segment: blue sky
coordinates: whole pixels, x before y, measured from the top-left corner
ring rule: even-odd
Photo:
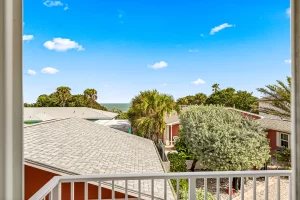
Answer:
[[[211,94],[211,84],[219,83],[221,88],[231,87],[252,92],[259,97],[256,88],[275,83],[276,79],[284,80],[286,76],[290,75],[290,33],[289,0],[254,0],[250,1],[230,0],[175,0],[171,1],[153,0],[133,0],[129,1],[113,0],[108,1],[92,0],[81,1],[77,0],[63,0],[59,1],[43,0],[25,0],[24,5],[24,23],[23,27],[24,53],[23,62],[24,102],[34,102],[40,94],[50,94],[59,86],[70,86],[73,94],[82,93],[85,88],[95,88],[98,92],[98,102],[114,103],[121,102],[128,102],[142,90],[153,89],[173,95],[175,99],[200,92]]]

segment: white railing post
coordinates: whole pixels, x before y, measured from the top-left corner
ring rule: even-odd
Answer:
[[[61,200],[61,183],[58,183],[56,187],[53,188],[52,192],[52,196],[53,200]]]
[[[196,179],[195,177],[191,177],[190,179],[189,177],[189,186],[188,190],[189,200],[195,200],[196,198]]]
[[[253,177],[254,189],[253,195],[256,195],[255,189],[256,183],[255,181],[256,177],[260,177],[265,176],[266,178],[275,176],[275,177],[282,177],[291,176],[291,170],[273,170],[267,171],[263,170],[261,171],[235,171],[203,172],[189,172],[181,173],[137,174],[118,174],[96,175],[85,175],[63,176],[58,176],[53,178],[31,197],[29,200],[41,200],[50,193],[54,197],[50,200],[61,200],[61,184],[66,183],[78,183],[76,182],[84,183],[84,192],[85,199],[88,199],[88,183],[98,182],[98,194],[100,194],[97,199],[101,200],[101,182],[112,181],[111,189],[114,194],[116,189],[120,187],[117,182],[121,181],[125,181],[125,199],[128,199],[128,190],[133,190],[135,193],[135,198],[144,199],[144,193],[145,189],[150,192],[151,196],[147,195],[149,199],[163,199],[172,198],[168,192],[171,192],[169,186],[169,180],[177,180],[177,187],[176,185],[177,194],[174,193],[174,198],[179,197],[180,179],[187,179],[189,183],[188,194],[189,200],[195,200],[197,195],[197,179],[204,179],[204,199],[208,199],[208,179],[217,179],[216,190],[216,199],[220,200],[220,192],[224,193],[220,191],[220,178],[224,178],[228,177],[229,181],[229,199],[233,199],[232,188],[232,179],[235,177],[242,177],[241,184],[241,200],[244,200],[244,177]],[[159,194],[156,193],[154,183],[160,187]],[[127,184],[129,180],[136,182],[138,180],[138,185]],[[278,178],[277,186],[280,190],[280,179]],[[76,193],[75,186],[70,190]],[[268,179],[266,179],[265,187],[267,188]],[[164,180],[157,183],[153,180]],[[112,195],[113,200],[116,196]],[[279,192],[277,196],[281,196]]]

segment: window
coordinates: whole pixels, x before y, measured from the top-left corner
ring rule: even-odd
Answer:
[[[289,148],[290,146],[289,141],[290,137],[289,134],[278,132],[277,133],[277,146],[280,147],[284,147]]]
[[[289,135],[281,133],[281,146],[283,146],[287,148],[289,147]]]

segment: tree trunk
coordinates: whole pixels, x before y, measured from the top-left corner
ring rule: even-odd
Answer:
[[[190,170],[193,172],[194,172],[196,165],[196,164],[198,160],[195,158],[194,159]]]
[[[241,186],[241,178],[233,178],[232,183],[233,188],[237,191],[238,190],[240,190]]]

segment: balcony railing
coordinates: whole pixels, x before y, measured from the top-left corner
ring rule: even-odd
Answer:
[[[233,196],[232,182],[233,178],[237,178],[241,177],[241,188],[238,199],[244,200],[245,199],[249,200],[249,198],[245,197],[244,178],[252,178],[253,184],[253,195],[251,199],[256,200],[256,180],[261,177],[265,177],[264,185],[262,185],[264,189],[264,195],[263,199],[268,200],[276,199],[279,200],[281,195],[281,191],[280,187],[281,177],[288,177],[288,191],[284,199],[292,200],[291,189],[292,185],[291,180],[292,171],[288,170],[262,170],[260,171],[229,171],[207,172],[197,172],[175,173],[147,174],[97,175],[86,175],[64,176],[55,176],[28,200],[42,200],[46,199],[55,200],[61,200],[62,194],[61,185],[65,183],[71,184],[70,194],[71,200],[74,200],[74,183],[84,183],[84,199],[88,200],[88,184],[94,183],[98,189],[98,199],[102,200],[101,187],[106,183],[110,181],[111,199],[116,199],[115,194],[117,188],[116,183],[122,181],[126,184],[123,190],[126,199],[129,199],[128,188],[128,182],[133,180],[138,182],[138,189],[136,195],[136,199],[180,199],[180,195],[179,191],[180,185],[180,179],[187,179],[189,183],[188,192],[189,199],[194,200],[196,199],[196,180],[202,179],[204,183],[202,187],[204,191],[204,199],[206,200],[208,196],[208,179],[215,179],[216,181],[214,197],[215,196],[217,200],[223,199],[220,193],[220,179],[227,178],[229,189],[226,198],[232,200]],[[155,180],[162,180],[164,184],[163,198],[157,198],[154,193]],[[141,189],[141,181],[149,181],[151,189],[148,198],[144,198]],[[269,177],[276,177],[276,194],[271,194],[275,197],[269,197]],[[177,185],[171,196],[167,191],[168,185],[171,179],[177,180]]]

